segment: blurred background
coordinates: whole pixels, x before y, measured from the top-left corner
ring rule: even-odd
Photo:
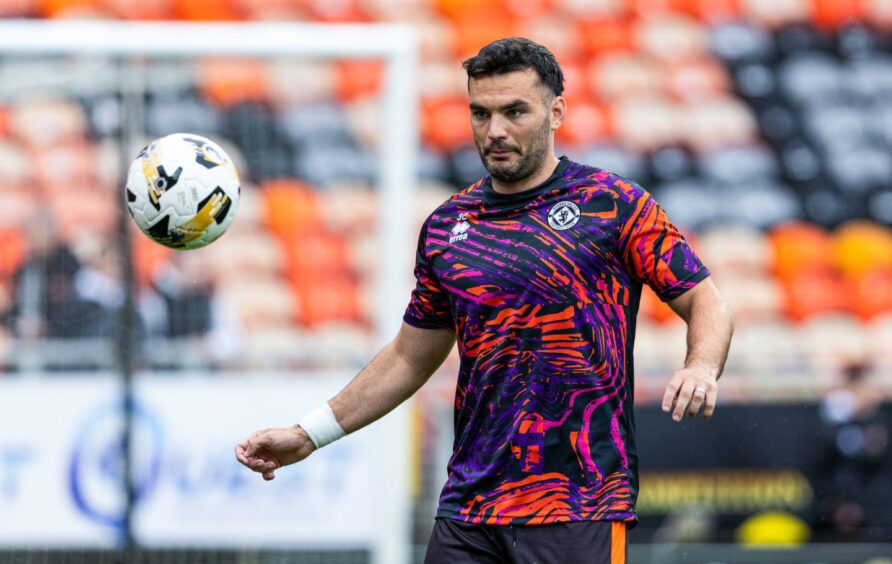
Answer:
[[[558,153],[627,176],[651,191],[703,257],[736,314],[736,332],[714,420],[673,425],[657,406],[666,381],[684,359],[685,325],[648,291],[643,298],[636,345],[636,399],[642,475],[639,525],[631,534],[633,562],[792,562],[892,563],[892,407],[892,5],[887,0],[0,0],[0,18],[33,21],[204,21],[402,24],[417,31],[417,84],[418,155],[404,245],[386,249],[377,235],[389,205],[380,188],[386,66],[384,60],[307,57],[129,59],[68,54],[31,56],[0,52],[0,562],[323,563],[421,561],[451,447],[455,355],[388,426],[363,430],[265,485],[235,463],[233,444],[260,427],[289,424],[335,391],[369,360],[403,312],[381,320],[381,264],[402,260],[408,289],[418,226],[438,204],[485,173],[471,139],[462,61],[494,38],[523,35],[552,49],[564,69],[569,118],[557,133]],[[122,216],[123,170],[136,151],[129,144],[180,131],[208,135],[232,155],[244,180],[239,215],[224,238],[203,250],[175,253],[149,241]],[[135,399],[120,392],[132,375]],[[129,497],[121,484],[134,477]]]

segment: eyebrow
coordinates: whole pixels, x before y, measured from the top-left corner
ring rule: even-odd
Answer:
[[[498,111],[505,111],[519,107],[525,107],[530,105],[527,101],[521,99],[517,99],[503,105],[493,108]],[[491,109],[482,105],[472,102],[469,106],[472,111],[478,111],[480,110],[487,111]]]

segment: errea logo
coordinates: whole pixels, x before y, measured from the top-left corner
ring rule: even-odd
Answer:
[[[449,242],[452,243],[467,239],[470,225],[466,220],[466,214],[463,213],[458,216],[458,221],[451,230],[452,235],[450,237]]]

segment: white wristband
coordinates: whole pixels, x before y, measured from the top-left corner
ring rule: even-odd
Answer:
[[[327,402],[309,412],[300,420],[298,424],[307,434],[316,447],[320,448],[343,437],[346,433],[337,421],[329,404]]]

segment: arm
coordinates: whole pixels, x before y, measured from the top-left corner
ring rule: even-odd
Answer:
[[[416,392],[443,362],[454,345],[454,333],[449,329],[420,329],[404,323],[395,339],[383,348],[365,368],[342,390],[328,402],[339,424],[346,433],[353,432],[384,416]],[[305,431],[299,426],[260,430],[235,447],[236,458],[244,465],[263,474],[264,480],[274,479],[274,470],[298,462],[311,454],[316,448]]]
[[[696,286],[668,303],[675,313],[687,323],[687,352],[684,368],[674,374],[667,386],[662,405],[663,411],[667,412],[671,410],[675,421],[680,421],[686,410],[689,417],[693,417],[702,408],[702,418],[708,418],[714,413],[718,389],[717,381],[721,375],[727,356],[733,331],[733,322],[730,309],[711,279],[706,278]]]

